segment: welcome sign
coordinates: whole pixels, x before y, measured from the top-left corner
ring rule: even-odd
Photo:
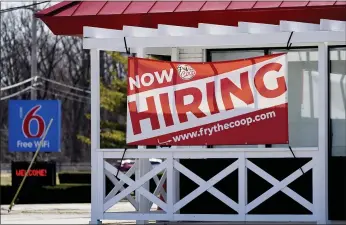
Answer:
[[[27,175],[26,181],[25,185],[27,185],[27,187],[48,186],[55,186],[56,184],[56,162],[52,161],[48,162],[38,161],[33,164]],[[19,186],[23,179],[26,173],[30,163],[29,161],[18,161],[16,162],[12,162],[11,166],[12,176],[12,186],[17,187]]]
[[[127,144],[132,145],[228,145],[277,144],[288,143],[288,113],[287,90],[287,62],[285,54],[276,54],[267,56],[231,61],[204,63],[169,62],[138,58],[129,58],[127,109]]]

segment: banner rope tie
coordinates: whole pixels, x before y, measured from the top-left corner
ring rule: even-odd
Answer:
[[[290,145],[288,146],[292,154],[295,159],[298,159],[295,155]],[[301,166],[300,165],[300,169],[303,174],[305,174],[305,172],[303,170]]]
[[[125,48],[127,55],[130,55],[131,54],[130,49],[131,48],[128,48],[126,40],[126,37],[124,37],[124,42]]]
[[[118,169],[117,168],[117,173],[115,177],[119,180],[118,176],[120,169],[121,166],[126,152],[127,150],[127,148],[125,148],[123,152],[122,157],[120,161],[120,165]]]
[[[294,31],[293,30],[290,34],[289,38],[287,42],[287,47],[286,45],[287,50],[290,50],[291,46],[292,46],[291,39],[293,35]]]

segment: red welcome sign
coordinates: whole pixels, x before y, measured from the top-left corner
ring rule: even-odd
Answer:
[[[127,144],[132,145],[219,145],[276,144],[288,143],[288,114],[287,91],[287,65],[285,53],[233,61],[206,63],[169,62],[138,58],[129,58],[127,109]]]

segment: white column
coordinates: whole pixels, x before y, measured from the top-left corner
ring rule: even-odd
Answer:
[[[314,192],[316,192],[316,198],[317,202],[314,202],[317,219],[317,224],[326,224],[328,221],[328,110],[329,112],[328,103],[328,88],[329,77],[328,70],[328,47],[327,43],[321,43],[318,47],[318,61],[319,83],[319,106],[318,137],[319,138],[318,145],[319,149],[315,167],[317,185],[314,185]]]
[[[103,179],[104,173],[103,168],[103,153],[96,150],[100,148],[100,59],[99,50],[95,49],[90,49],[91,61],[91,124],[91,219],[90,224],[98,224],[103,217],[104,210],[103,209],[104,187]]]
[[[166,160],[168,161],[167,170],[167,181],[166,179],[167,185],[166,184],[167,194],[167,205],[168,205],[167,209],[167,213],[169,217],[169,220],[174,220],[174,212],[173,214],[174,208],[176,191],[175,190],[179,189],[179,186],[177,186],[175,179],[176,174],[174,172],[174,162],[173,153],[169,155],[169,156]]]
[[[246,222],[246,215],[247,195],[247,178],[246,155],[244,151],[239,158],[238,177],[238,197],[239,211],[239,215],[242,216],[244,222],[245,220]]]
[[[180,172],[176,170],[175,171],[173,166],[173,183],[175,188],[174,190],[170,190],[170,189],[167,184],[167,196],[169,195],[168,191],[174,191],[173,192],[173,205],[180,200]],[[177,48],[172,48],[171,55],[171,61],[174,62],[178,61],[179,59],[179,49]],[[176,146],[171,146],[172,149],[176,149],[178,147]],[[173,164],[175,159],[173,158],[172,157]],[[180,210],[179,210],[175,213],[180,213]],[[179,162],[179,159],[177,159],[175,160]]]
[[[136,170],[136,180],[143,176],[150,171],[150,164],[149,159],[139,159],[137,160],[138,164]],[[147,199],[136,191],[136,199],[139,203],[139,212],[142,213],[149,213],[150,210],[149,205],[150,207],[149,200]],[[139,48],[138,47],[136,56],[140,58],[145,58],[146,56],[144,52],[144,48]],[[135,224],[146,224],[149,222],[147,221],[141,220],[137,220]],[[149,190],[149,181],[142,186],[145,190]],[[145,146],[138,146],[139,149],[143,149],[147,147]]]

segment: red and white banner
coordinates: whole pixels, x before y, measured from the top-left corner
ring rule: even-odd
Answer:
[[[288,115],[287,92],[287,65],[285,53],[232,61],[204,63],[169,62],[138,58],[129,58],[128,71],[127,124],[127,144],[132,145],[228,145],[277,144],[288,143]]]

